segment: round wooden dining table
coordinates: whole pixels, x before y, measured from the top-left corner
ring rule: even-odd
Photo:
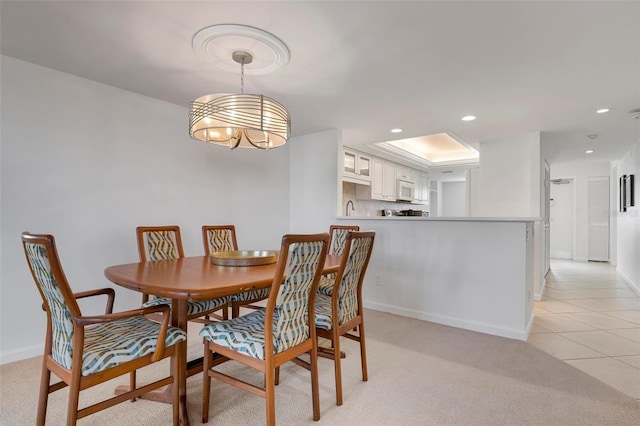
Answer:
[[[271,286],[276,270],[277,263],[257,266],[221,266],[212,264],[209,256],[196,256],[176,259],[142,262],[110,266],[105,269],[104,273],[107,279],[120,286],[138,292],[172,298],[172,325],[187,331],[188,300],[205,300]],[[180,342],[177,352],[181,371],[174,372],[180,399],[180,420],[183,425],[189,425],[186,400],[187,358],[186,354],[187,342]],[[336,273],[340,265],[341,256],[327,255],[322,274]],[[172,388],[167,388],[165,395],[153,399],[170,403]]]

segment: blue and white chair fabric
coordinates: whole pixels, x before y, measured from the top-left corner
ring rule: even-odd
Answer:
[[[338,226],[334,225],[330,227],[330,234],[331,238],[329,254],[341,256],[344,251],[346,238],[350,231],[359,231],[359,226]],[[331,296],[335,281],[336,276],[335,272],[330,274],[324,275],[320,278],[318,293]]]
[[[181,237],[175,229],[161,229],[164,227],[158,227],[158,229],[145,229],[142,234],[144,247],[140,247],[141,253],[141,258],[143,258],[142,250],[144,250],[144,258],[150,261],[157,261],[174,259],[183,257]],[[220,309],[228,304],[230,298],[226,296],[224,297],[200,301],[190,300],[188,303],[188,318],[196,318]],[[150,295],[149,300],[143,303],[142,306],[146,307],[162,305],[167,305],[171,306],[172,302],[170,298],[154,295]]]
[[[360,349],[362,376],[363,381],[368,381],[363,304],[361,299],[364,276],[371,256],[375,235],[375,231],[359,232],[355,231],[348,234],[345,245],[345,250],[337,276],[336,281],[338,285],[334,290],[332,295],[318,294],[316,298],[314,313],[317,338],[329,339],[331,343],[331,348],[318,347],[318,351],[334,360],[334,367],[336,395],[336,405],[342,405],[343,401],[342,390],[340,338],[343,336],[360,344]]]
[[[40,235],[24,232],[21,237],[25,256],[32,276],[41,296],[48,317],[44,349],[36,422],[40,426],[45,426],[49,394],[69,386],[66,425],[75,425],[78,419],[118,404],[128,399],[134,399],[147,392],[176,382],[176,375],[169,375],[149,383],[142,388],[136,388],[136,370],[168,357],[172,357],[172,369],[179,372],[179,359],[175,345],[186,340],[186,332],[169,325],[169,310],[166,306],[138,309],[116,313],[112,312],[116,292],[111,288],[102,288],[73,293],[62,268],[52,235]],[[130,388],[117,398],[109,398],[80,409],[79,402],[81,391],[125,374],[130,374]],[[107,296],[105,315],[83,316],[77,301],[82,298]],[[174,425],[179,420],[180,400],[176,392],[172,399]],[[161,314],[161,322],[151,321],[144,316],[151,314]],[[52,384],[51,373],[59,377],[60,381]]]
[[[220,226],[203,226],[204,237],[207,253],[212,253],[226,251],[238,250],[234,225],[222,225]],[[241,305],[245,302],[250,303],[262,300],[268,298],[270,292],[270,288],[263,288],[261,289],[251,290],[231,295],[230,300],[233,304]]]
[[[239,317],[224,321],[213,323],[202,328],[200,334],[205,340],[257,359],[265,360],[265,326],[271,327],[273,331],[273,346],[275,354],[284,351],[308,339],[310,335],[308,324],[308,308],[314,276],[323,247],[323,242],[293,243],[290,249],[291,256],[287,269],[285,281],[280,285],[271,324],[265,324],[265,310],[261,309]]]
[[[87,376],[153,353],[156,348],[160,324],[140,316],[136,316],[103,323],[84,326],[84,342],[82,354],[82,376]],[[71,369],[73,357],[74,324],[72,316],[52,272],[45,248],[41,244],[26,243],[25,246],[30,266],[50,310],[52,331],[52,358],[65,369]],[[186,339],[186,332],[174,327],[169,327],[164,344],[166,348]]]
[[[372,238],[355,238],[352,241],[348,260],[344,270],[339,288],[338,297],[338,313],[339,325],[345,324],[353,319],[359,314],[358,309],[358,286],[373,240]],[[331,297],[324,294],[317,294],[315,304],[315,317],[316,327],[328,330],[332,330],[332,318]]]

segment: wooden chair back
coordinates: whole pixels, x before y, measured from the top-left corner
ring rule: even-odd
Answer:
[[[345,245],[346,238],[349,231],[359,231],[359,226],[355,225],[331,225],[329,232],[330,237],[329,250],[329,255],[342,255]]]
[[[362,287],[366,270],[369,263],[373,247],[376,232],[372,231],[357,232],[359,231],[349,231],[346,237],[344,251],[345,255],[342,259],[340,268],[337,273],[332,296],[337,299],[337,303],[339,316],[339,324],[341,325],[350,321],[362,312]]]
[[[180,230],[179,226],[138,226],[136,230],[139,255],[141,262],[183,258],[184,254]]]
[[[297,235],[290,234],[283,237],[276,270],[266,307],[265,324],[265,351],[272,354],[284,351],[309,339],[315,340],[315,323],[313,309],[317,288],[326,257],[329,235],[325,234]],[[277,319],[275,327],[268,326],[273,322],[274,315]]]
[[[167,226],[138,226],[136,229],[137,243],[140,260],[141,262],[183,258],[184,254],[181,237],[180,227],[175,225]],[[142,302],[143,304],[149,301],[150,295],[142,293]]]
[[[23,233],[22,238],[24,251],[32,275],[43,301],[43,305],[46,309],[48,320],[51,330],[51,335],[48,335],[45,345],[46,353],[51,354],[56,362],[65,368],[70,369],[72,365],[74,327],[74,319],[82,315],[80,309],[63,271],[57,251],[53,235],[38,235]],[[52,339],[56,341],[56,345],[52,345]]]
[[[210,225],[204,225],[202,229],[203,244],[205,253],[208,256],[213,253],[223,251],[229,251],[238,250],[238,246],[236,237],[235,226],[233,225],[220,225],[216,226]]]

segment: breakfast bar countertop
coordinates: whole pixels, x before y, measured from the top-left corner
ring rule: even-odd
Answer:
[[[448,217],[404,216],[337,216],[335,220],[382,220],[387,221],[391,220],[412,221],[453,221],[476,222],[531,222],[542,221],[543,217]]]

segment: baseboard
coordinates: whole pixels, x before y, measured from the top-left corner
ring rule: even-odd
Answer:
[[[0,352],[0,365],[34,357],[43,354],[43,345],[35,345],[31,346],[12,350],[8,351]]]
[[[640,295],[640,285],[637,284],[639,283],[634,283],[629,277],[617,268],[616,267],[616,272],[629,286],[635,292],[639,295]]]
[[[588,258],[584,257],[576,257],[572,260],[576,261],[587,262],[588,260]]]
[[[489,324],[459,319],[405,308],[378,303],[364,301],[364,307],[375,310],[394,314],[406,317],[413,318],[459,328],[512,339],[526,341],[528,336],[528,329],[521,330],[494,326]]]

